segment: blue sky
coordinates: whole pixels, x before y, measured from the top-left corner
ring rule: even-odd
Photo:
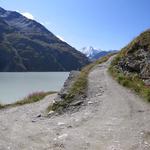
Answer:
[[[6,9],[19,11],[19,12],[23,13],[27,12],[33,15],[35,19],[43,24],[51,31],[57,36],[61,37],[75,48],[79,49],[85,46],[92,46],[96,48],[100,48],[104,50],[115,49],[119,49],[123,47],[141,32],[149,28],[150,28],[150,12],[149,8],[150,4],[150,0],[0,0],[0,6]]]

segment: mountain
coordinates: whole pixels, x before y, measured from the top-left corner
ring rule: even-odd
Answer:
[[[135,77],[137,76],[144,81],[146,85],[150,85],[150,29],[142,33],[130,43],[125,47],[124,47],[118,55],[116,59],[114,60],[113,65],[116,68],[120,71],[127,76],[131,76],[135,75]]]
[[[101,51],[96,49],[95,49],[91,46],[89,47],[85,47],[79,50],[80,51],[84,54],[90,59],[91,59],[97,54]]]
[[[79,50],[81,52],[87,56],[91,61],[96,60],[100,58],[109,54],[109,53],[113,53],[118,52],[116,50],[112,50],[106,51],[100,49],[96,49],[91,46],[89,47],[85,47]]]
[[[111,50],[107,51],[101,50],[100,52],[95,55],[94,55],[92,59],[95,60],[100,59],[102,57],[107,55],[111,53],[116,53],[118,51],[116,50]]]
[[[88,58],[80,52],[75,49],[65,42],[62,41],[49,31],[42,25],[34,20],[28,19],[19,13],[14,11],[7,11],[0,7],[0,71],[57,71],[68,71],[81,69],[85,65],[89,63]]]

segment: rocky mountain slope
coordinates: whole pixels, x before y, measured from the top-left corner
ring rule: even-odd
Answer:
[[[138,75],[138,77],[144,81],[147,85],[150,85],[150,30],[148,30],[142,33],[130,43],[124,48],[122,50],[115,61],[115,63],[114,63],[119,70],[125,74],[129,76],[131,74]]]
[[[113,53],[114,51],[114,53],[118,51],[114,50],[105,51],[100,49],[96,49],[91,46],[89,47],[85,47],[79,50],[88,57],[91,61],[99,59],[104,56],[108,55],[109,53]]]
[[[77,51],[77,50],[61,40],[39,23],[33,20],[28,19],[17,12],[4,10],[3,8],[0,8],[0,71],[56,71],[63,71],[78,70],[89,62],[87,57],[81,53]]]

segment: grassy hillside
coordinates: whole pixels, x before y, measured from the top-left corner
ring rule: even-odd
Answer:
[[[109,71],[114,78],[121,84],[124,86],[129,88],[133,90],[143,97],[148,101],[150,101],[150,30],[148,30],[142,33],[130,43],[120,51],[120,52],[113,61],[109,69]]]

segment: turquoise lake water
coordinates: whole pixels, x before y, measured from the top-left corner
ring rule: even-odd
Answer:
[[[11,103],[21,99],[30,94],[34,92],[41,91],[59,91],[63,85],[69,74],[69,72],[31,72],[27,73],[0,73],[0,103]]]

